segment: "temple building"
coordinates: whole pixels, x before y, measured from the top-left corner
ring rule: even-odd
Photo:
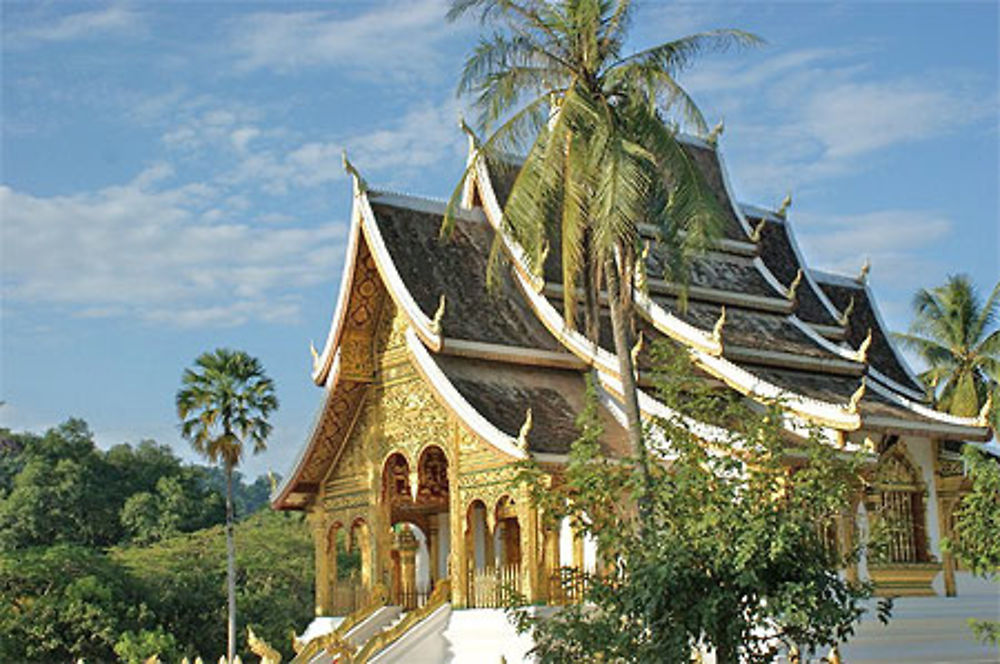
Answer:
[[[608,321],[597,345],[564,324],[561,302],[564,292],[557,257],[550,257],[542,276],[532,274],[513,240],[501,237],[510,264],[497,295],[486,292],[487,264],[515,167],[493,165],[479,155],[470,136],[469,173],[453,236],[444,243],[438,238],[446,203],[372,188],[353,169],[353,207],[339,296],[325,345],[313,353],[313,380],[323,390],[322,404],[296,462],[271,499],[274,509],[305,511],[315,539],[316,616],[341,616],[378,603],[412,609],[433,600],[455,608],[499,606],[504,588],[517,588],[530,602],[562,602],[567,588],[557,582],[560,568],[594,569],[599,553],[567,526],[548,528],[523,488],[512,484],[515,463],[530,456],[556,477],[578,432],[573,422],[583,406],[588,373],[599,387],[606,453],[619,456],[628,452],[619,376]],[[715,140],[681,136],[683,145],[717,195],[727,216],[723,236],[691,268],[687,308],[678,307],[679,286],[665,277],[665,259],[653,240],[645,262],[645,289],[635,288],[636,309],[645,340],[664,339],[687,350],[704,379],[760,402],[781,398],[786,410],[786,433],[791,439],[818,425],[829,444],[871,455],[871,485],[856,497],[856,523],[838,534],[849,539],[881,519],[892,520],[892,539],[885,558],[865,560],[849,573],[874,580],[880,592],[893,595],[933,594],[932,580],[943,575],[943,593],[955,594],[955,563],[941,547],[964,481],[958,441],[986,441],[991,435],[984,418],[958,418],[931,409],[922,385],[892,343],[867,283],[867,266],[851,277],[811,270],[797,246],[784,203],[778,211],[738,204],[732,194]],[[638,353],[640,407],[646,417],[662,415],[666,408],[649,392],[650,353]],[[359,557],[357,575],[337,570],[338,552]],[[364,640],[342,625],[339,634],[360,649]]]

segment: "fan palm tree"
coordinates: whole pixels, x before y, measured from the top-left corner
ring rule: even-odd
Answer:
[[[984,303],[967,275],[949,276],[944,286],[918,291],[913,300],[914,319],[908,333],[895,333],[895,338],[918,354],[928,367],[919,377],[927,386],[937,408],[956,415],[973,416],[979,412],[991,393],[996,393],[1000,379],[1000,330],[995,327],[1000,309],[1000,282],[995,286]]]
[[[481,39],[465,63],[458,94],[471,94],[480,113],[479,124],[487,139],[478,148],[487,158],[502,160],[503,153],[528,151],[506,202],[502,223],[504,231],[523,247],[530,268],[540,276],[551,245],[560,252],[566,324],[576,328],[576,293],[582,288],[584,303],[584,334],[593,341],[598,339],[601,290],[606,288],[631,442],[644,477],[648,479],[631,350],[633,331],[632,297],[642,249],[640,224],[653,224],[673,259],[669,266],[676,280],[686,281],[688,260],[718,236],[723,218],[720,205],[698,168],[676,139],[676,127],[665,120],[675,116],[703,134],[708,130],[703,115],[674,77],[702,53],[758,44],[759,37],[735,29],[698,33],[625,56],[623,50],[631,12],[630,0],[454,0],[448,19],[479,11],[480,19],[506,28]],[[441,233],[449,233],[460,192],[455,190]],[[495,281],[499,252],[496,239],[491,264],[491,281]]]
[[[278,406],[273,382],[265,373],[259,360],[242,351],[221,348],[199,355],[193,368],[184,369],[181,386],[176,395],[176,405],[182,436],[190,442],[195,450],[212,462],[222,464],[226,481],[227,599],[228,605],[227,655],[229,663],[234,661],[236,642],[235,561],[233,490],[233,472],[242,459],[245,444],[252,444],[254,454],[264,450],[271,427],[267,418]]]

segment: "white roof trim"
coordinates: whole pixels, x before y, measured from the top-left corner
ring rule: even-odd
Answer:
[[[838,405],[814,399],[785,390],[756,376],[723,358],[712,356],[694,349],[693,353],[697,363],[722,379],[733,388],[749,396],[766,401],[777,401],[794,412],[808,418],[822,421],[846,430],[854,430],[860,428],[861,420],[859,414],[849,412],[846,405]]]
[[[504,433],[469,404],[447,377],[431,356],[418,334],[412,326],[408,326],[405,335],[409,352],[418,370],[434,391],[463,422],[471,432],[503,453],[518,459],[526,459],[529,455],[518,446],[516,439]]]
[[[542,366],[550,368],[580,370],[589,365],[570,352],[543,350],[539,349],[513,346],[455,338],[444,337],[441,354],[530,366]]]
[[[871,309],[889,347],[901,367],[914,384],[921,386],[922,382],[909,365],[905,357],[898,349],[893,341],[890,330],[886,324],[874,297],[871,287],[867,281],[862,282],[847,276],[816,270],[807,270],[815,274],[818,281],[825,281],[832,284],[850,287],[864,291]]]
[[[441,336],[433,330],[431,320],[418,306],[399,274],[378,229],[376,220],[366,193],[362,191],[358,197],[358,203],[361,213],[361,222],[362,230],[379,272],[396,305],[405,312],[415,330],[428,345],[437,352],[441,347]]]
[[[352,202],[351,220],[348,232],[348,241],[338,297],[327,338],[321,353],[313,362],[311,379],[318,385],[323,384],[327,379],[335,351],[343,331],[345,318],[347,313],[348,303],[352,287],[360,234],[361,211],[359,205],[359,183],[354,178]]]
[[[290,471],[282,478],[281,482],[269,496],[269,501],[272,507],[276,507],[276,502],[283,497],[287,499],[286,492],[293,480],[301,472],[315,441],[330,395],[335,387],[339,383],[340,365],[340,355],[339,348],[335,351],[324,389],[323,397],[317,410],[314,414],[305,445],[302,446],[290,467]]]
[[[802,269],[806,279],[821,302],[836,322],[842,318],[842,313],[837,309],[818,285],[810,273],[797,242],[795,235],[790,224],[783,223],[782,225],[786,233],[789,243],[801,269]]]
[[[857,429],[860,425],[860,416],[847,411],[846,407],[823,402],[788,392],[753,375],[722,357],[721,345],[705,332],[675,317],[635,288],[633,297],[638,311],[663,333],[687,345],[692,356],[699,365],[743,394],[768,400],[779,400],[797,414],[849,430]],[[484,159],[478,158],[475,173],[480,187],[487,219],[498,233],[509,252],[517,280],[530,304],[546,327],[576,355],[602,372],[617,376],[619,372],[617,357],[595,344],[578,332],[567,327],[563,317],[541,293],[545,284],[541,278],[530,274],[523,260],[524,253],[502,228],[502,213],[490,180]]]
[[[987,428],[981,425],[978,418],[957,416],[935,410],[924,405],[910,400],[900,395],[877,382],[871,381],[867,384],[872,390],[887,399],[924,417],[946,424],[982,430]]]

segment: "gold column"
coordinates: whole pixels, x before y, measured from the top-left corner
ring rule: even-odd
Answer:
[[[429,517],[429,521],[427,537],[428,543],[428,561],[430,586],[432,589],[439,576],[440,538],[437,521],[438,515],[434,514]]]
[[[938,509],[939,529],[942,539],[947,538],[951,541],[954,537],[951,528],[951,515],[958,501],[952,500],[941,500],[939,492]],[[943,576],[946,596],[953,597],[957,595],[956,581],[955,577],[956,567],[954,555],[942,547]]]
[[[520,571],[522,583],[522,591],[529,602],[535,602],[543,597],[540,581],[542,562],[540,554],[538,508],[533,505],[526,487],[522,487],[517,503],[517,512],[521,538],[520,546],[521,552]]]
[[[460,432],[457,424],[452,423],[452,437],[453,463],[449,464],[449,514],[450,546],[448,561],[448,573],[451,583],[452,604],[457,608],[463,608],[466,604],[468,563],[468,557],[466,537],[466,514],[463,503],[458,470],[460,444],[459,440]]]
[[[315,578],[315,614],[319,616],[329,614],[330,584],[328,565],[329,557],[327,553],[327,534],[325,520],[321,511],[314,509],[307,514],[307,521],[312,532],[314,544]]]
[[[543,530],[544,550],[544,576],[541,580],[541,586],[543,598],[550,601],[551,580],[557,572],[559,568],[559,558],[560,554],[559,545],[559,531],[548,528]]]
[[[409,526],[401,526],[395,536],[394,548],[398,552],[400,570],[399,587],[394,589],[394,594],[400,599],[396,600],[407,608],[416,608],[416,572],[415,559],[418,543]]]

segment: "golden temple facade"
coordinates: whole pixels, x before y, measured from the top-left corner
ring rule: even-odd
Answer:
[[[583,406],[587,375],[599,389],[606,453],[619,456],[627,451],[618,370],[607,333],[596,344],[564,325],[559,265],[547,265],[541,277],[528,270],[518,245],[501,236],[510,266],[496,296],[486,294],[486,264],[515,166],[487,163],[470,143],[470,174],[453,236],[445,243],[438,238],[445,206],[442,202],[369,189],[353,169],[353,209],[341,290],[324,349],[314,350],[313,379],[324,391],[322,406],[297,462],[271,499],[276,509],[305,511],[315,539],[317,615],[343,615],[364,604],[375,588],[403,607],[420,606],[435,586],[448,589],[453,607],[500,606],[505,589],[515,588],[528,602],[561,602],[574,592],[559,570],[595,568],[600,554],[565,524],[550,526],[514,479],[518,462],[532,456],[556,480],[577,432],[573,420]],[[795,243],[784,205],[776,212],[735,203],[717,146],[698,138],[684,138],[684,146],[723,202],[728,216],[724,237],[693,268],[687,308],[678,306],[679,287],[669,280],[654,243],[645,265],[645,285],[634,296],[644,338],[665,340],[687,351],[704,378],[759,402],[780,398],[787,409],[786,433],[792,439],[818,424],[831,444],[872,456],[872,483],[856,500],[855,521],[839,534],[846,541],[885,518],[895,525],[886,556],[864,561],[853,572],[873,579],[886,594],[930,594],[933,579],[941,573],[946,594],[955,594],[954,563],[941,547],[964,481],[955,441],[986,440],[990,433],[983,418],[956,418],[930,409],[921,386],[890,341],[866,282],[867,268],[855,278],[808,269]],[[663,406],[647,391],[650,359],[646,349],[638,355],[640,407],[648,418],[663,414]],[[358,560],[355,576],[338,569],[338,556],[352,552]]]

